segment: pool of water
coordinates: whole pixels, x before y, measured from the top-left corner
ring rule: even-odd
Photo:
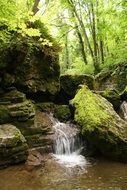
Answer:
[[[84,169],[83,169],[79,167],[69,168],[59,164],[53,158],[49,157],[45,163],[43,167],[33,168],[28,166],[24,164],[16,166],[13,166],[6,169],[0,170],[0,190],[127,190],[127,164],[119,163],[115,162],[107,161],[103,159],[89,161],[89,164],[86,165]]]

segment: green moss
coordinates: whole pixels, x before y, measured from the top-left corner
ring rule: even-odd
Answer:
[[[62,121],[66,121],[70,119],[71,119],[71,113],[68,105],[56,105],[54,109],[54,116],[60,120]]]
[[[85,86],[83,86],[78,92],[75,97],[71,102],[71,103],[75,108],[75,114],[74,118],[77,123],[81,125],[82,129],[82,133],[86,140],[94,147],[94,151],[99,150],[104,156],[117,160],[123,161],[127,161],[127,131],[126,124],[117,114],[114,110],[112,104],[109,103],[106,99],[99,95],[93,93]]]
[[[10,120],[10,116],[9,111],[6,106],[0,105],[0,124],[6,123]]]
[[[87,87],[88,86],[85,86],[81,89],[80,89],[75,97],[71,102],[77,109],[76,108],[75,116],[75,120],[79,122],[80,122],[81,125],[86,126],[87,129],[92,130],[92,127],[94,130],[94,127],[101,123],[105,122],[105,120],[110,120],[111,118],[109,114],[108,113],[105,108],[107,108],[107,104],[105,103],[103,107],[102,101],[105,102],[103,98],[98,99],[99,95],[96,95],[91,92]]]

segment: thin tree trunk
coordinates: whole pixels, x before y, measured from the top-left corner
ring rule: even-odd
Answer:
[[[69,54],[68,41],[68,32],[66,35],[65,49],[65,60],[66,70],[69,69],[70,62],[69,59]]]
[[[81,51],[84,62],[87,66],[88,63],[87,58],[85,50],[84,44],[81,33],[80,32],[78,28],[78,26],[76,26],[76,30],[79,40],[80,46],[81,44]]]
[[[35,0],[32,10],[32,11],[34,14],[35,15],[38,11],[38,5],[40,1],[41,0]]]
[[[96,27],[95,14],[94,10],[93,3],[91,3],[91,7],[92,17],[92,23],[93,25],[92,30],[93,38],[94,52],[94,63],[95,71],[98,72],[100,71],[100,67],[98,57],[98,45],[97,40]]]
[[[103,48],[104,44],[103,46],[103,42],[104,41],[100,40],[100,48],[101,60],[102,64],[104,64],[104,46]]]
[[[73,12],[74,12],[75,16],[77,19],[83,32],[84,36],[85,39],[89,49],[91,56],[93,60],[93,64],[94,62],[94,54],[92,48],[90,44],[89,39],[87,35],[85,27],[82,20],[80,18],[77,12],[72,0],[68,0],[68,2],[72,8]]]

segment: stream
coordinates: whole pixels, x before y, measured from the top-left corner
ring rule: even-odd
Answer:
[[[44,167],[41,168],[31,169],[27,167],[23,163],[23,165],[14,166],[3,170],[0,170],[0,190],[111,190],[109,189],[116,190],[126,190],[127,188],[127,165],[121,163],[111,162],[101,159],[95,161],[88,166],[83,170],[78,169],[80,168],[69,168],[62,166],[58,164],[53,160],[55,159],[48,158],[46,162]]]
[[[112,190],[127,190],[127,165],[123,163],[114,162],[105,160],[101,158],[97,159],[86,158],[81,155],[82,147],[82,143],[79,138],[77,134],[78,134],[77,128],[69,124],[62,123],[57,120],[51,117],[51,119],[53,122],[53,127],[55,131],[55,136],[54,140],[53,153],[48,155],[45,155],[45,159],[44,164],[40,166],[32,167],[26,164],[22,164],[14,166],[1,170],[0,171],[0,190]]]

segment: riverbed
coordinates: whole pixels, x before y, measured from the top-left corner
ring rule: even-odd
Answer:
[[[1,170],[0,171],[0,190],[127,190],[127,164],[109,161],[103,159],[99,159],[93,160],[89,159],[88,164],[83,168],[77,167],[69,168],[59,164],[50,156],[42,166],[35,167],[31,167],[25,164],[14,166]]]

